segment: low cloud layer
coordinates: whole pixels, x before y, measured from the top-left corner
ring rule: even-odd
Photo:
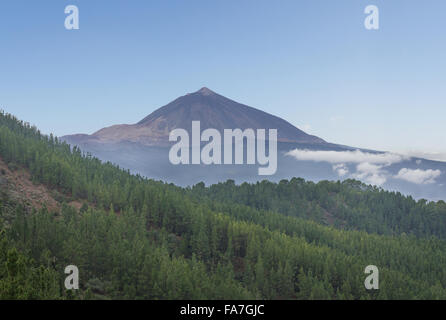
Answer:
[[[444,152],[426,152],[414,150],[410,150],[408,151],[402,151],[401,153],[406,155],[407,156],[411,157],[427,159],[429,160],[446,162],[446,153]]]
[[[390,165],[394,163],[397,163],[410,158],[402,155],[391,153],[378,153],[364,152],[359,150],[349,151],[316,151],[310,150],[296,149],[288,152],[287,155],[293,156],[298,160],[322,162],[328,162],[333,164],[350,163],[362,163],[367,162],[371,164],[375,164]]]
[[[391,165],[412,159],[409,156],[392,153],[380,153],[364,152],[359,150],[349,151],[318,151],[302,149],[294,149],[285,154],[301,161],[305,161],[326,162],[332,164],[333,171],[337,173],[339,177],[345,178],[349,177],[363,181],[369,184],[380,186],[384,184],[389,178],[399,179],[418,184],[427,184],[434,183],[436,178],[441,175],[441,171],[429,169],[428,170],[416,169],[415,170],[406,168],[401,169],[397,175],[392,175],[385,169]],[[354,165],[355,170],[349,170],[349,166]]]

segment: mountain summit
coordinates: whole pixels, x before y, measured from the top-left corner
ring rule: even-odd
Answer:
[[[309,135],[282,119],[262,111],[234,101],[216,93],[204,86],[199,91],[182,96],[155,111],[137,123],[130,125],[116,125],[102,129],[91,135],[75,135],[62,137],[69,143],[80,143],[92,141],[108,143],[124,142],[128,141],[148,145],[164,145],[168,143],[169,133],[174,129],[181,128],[190,132],[192,121],[200,121],[201,129],[214,128],[221,132],[225,129],[274,129],[278,129],[278,141],[317,144],[325,144],[325,141],[315,136]]]
[[[203,95],[212,95],[216,93],[214,92],[208,88],[206,87],[201,88],[199,91],[195,92]]]

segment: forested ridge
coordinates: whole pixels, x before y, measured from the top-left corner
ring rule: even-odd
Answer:
[[[424,199],[416,201],[410,196],[404,196],[398,192],[389,192],[377,187],[367,185],[355,180],[348,180],[335,182],[323,181],[316,183],[299,178],[294,178],[289,181],[285,180],[278,183],[273,183],[265,180],[254,184],[244,183],[238,187],[232,180],[205,188],[203,183],[195,185],[191,191],[192,196],[201,200],[209,199],[215,202],[229,202],[245,205],[256,209],[279,212],[288,216],[299,217],[312,220],[322,224],[333,225],[340,229],[363,230],[372,233],[389,235],[400,234],[412,234],[418,237],[428,237],[434,235],[440,238],[446,238],[446,205],[445,201],[429,202]]]
[[[87,155],[52,136],[42,135],[37,129],[7,114],[0,113],[0,158],[12,168],[26,168],[36,183],[41,183],[54,190],[61,205],[61,210],[32,210],[10,197],[7,190],[0,188],[0,298],[5,299],[446,299],[446,255],[445,228],[446,206],[442,201],[436,203],[419,200],[367,186],[355,181],[312,183],[296,178],[278,183],[264,182],[237,186],[231,181],[208,187],[199,184],[191,188],[184,188],[143,178]],[[64,288],[64,270],[67,265],[76,265],[80,272],[80,290],[70,292]],[[364,267],[373,264],[380,270],[380,289],[368,291],[364,287]],[[85,203],[79,210],[67,204],[73,199]]]

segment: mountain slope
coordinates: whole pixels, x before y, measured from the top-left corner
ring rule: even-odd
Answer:
[[[436,236],[437,219],[443,221],[446,211],[444,202],[435,203],[415,202],[400,195],[371,188],[365,190],[361,184],[327,182],[315,184],[300,179],[276,184],[265,183],[237,188],[231,183],[208,190],[201,183],[192,189],[185,189],[135,176],[108,163],[103,163],[47,136],[10,116],[0,114],[0,155],[5,163],[14,163],[29,170],[33,180],[70,195],[73,200],[88,201],[88,205],[79,210],[64,205],[56,216],[44,209],[37,212],[26,212],[11,199],[0,198],[0,252],[8,254],[0,254],[0,299],[27,299],[70,298],[63,288],[64,268],[71,263],[79,267],[83,275],[76,298],[85,299],[102,297],[122,299],[446,299],[446,242]],[[417,226],[421,234],[409,235],[401,229],[391,231],[392,237],[355,230],[341,230],[294,216],[285,206],[300,206],[307,218],[321,216],[320,206],[341,209],[343,203],[350,203],[355,211],[362,211],[365,205],[373,211],[368,217],[378,223],[376,216],[380,211],[390,218],[396,205],[407,213],[407,228]],[[364,268],[371,264],[379,266],[380,290],[369,291],[364,288]],[[354,218],[339,212],[345,220],[350,219],[361,229]],[[400,225],[397,219],[383,219],[396,226]],[[343,197],[330,198],[334,191]],[[333,199],[340,207],[330,205]],[[363,201],[375,198],[372,204]],[[280,201],[273,203],[280,196]]]
[[[225,129],[278,129],[278,141],[285,142],[310,143],[315,144],[326,144],[326,142],[318,137],[307,134],[286,121],[280,118],[254,108],[236,102],[220,95],[207,88],[203,88],[198,91],[178,98],[165,106],[158,109],[136,124],[130,125],[116,125],[102,129],[91,135],[74,135],[62,137],[69,143],[80,143],[88,141],[105,142],[121,142],[126,141],[139,143],[145,145],[160,145],[167,144],[170,131],[177,128],[181,128],[191,132],[191,121],[200,121],[201,129],[214,128],[221,132]]]
[[[184,186],[193,185],[202,181],[208,185],[232,179],[238,183],[259,181],[266,177],[258,175],[257,165],[209,165],[173,165],[169,160],[169,144],[168,137],[171,130],[182,127],[191,133],[191,123],[195,120],[200,121],[201,129],[214,128],[221,132],[225,129],[247,128],[258,129],[278,129],[278,139],[277,170],[274,175],[268,176],[268,180],[276,182],[298,176],[311,181],[347,179],[360,179],[364,182],[381,186],[389,190],[396,190],[419,199],[424,198],[431,200],[446,199],[446,163],[397,155],[398,161],[387,163],[375,163],[372,167],[368,164],[369,158],[377,158],[372,154],[380,154],[383,158],[396,156],[379,151],[353,148],[348,146],[329,143],[317,137],[309,135],[282,119],[226,98],[206,88],[181,97],[154,112],[137,123],[130,125],[117,125],[102,129],[91,135],[80,134],[61,137],[68,143],[79,147],[104,161],[109,161],[144,176]],[[421,177],[436,174],[434,179],[413,179],[413,175]],[[344,159],[347,155],[347,162],[333,163],[333,157]],[[307,156],[302,159],[292,155],[297,151]],[[310,156],[306,154],[308,150],[317,151]],[[355,151],[349,155],[344,152]],[[322,154],[318,151],[330,151]],[[341,167],[343,174],[338,173]],[[402,176],[400,172],[408,174]],[[368,160],[362,160],[365,156]]]

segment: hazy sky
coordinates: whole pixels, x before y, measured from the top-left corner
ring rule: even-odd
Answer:
[[[446,0],[415,1],[411,0],[184,0],[99,1],[85,0],[5,1],[0,1],[0,108],[36,125],[44,132],[59,135],[75,133],[91,133],[105,126],[120,123],[135,123],[159,107],[180,96],[205,86],[225,96],[281,117],[304,130],[332,142],[354,146],[393,151],[446,152]],[[372,3],[380,8],[380,29],[375,32],[364,28],[364,8]],[[76,4],[80,11],[80,30],[67,31],[64,27],[65,5]]]

